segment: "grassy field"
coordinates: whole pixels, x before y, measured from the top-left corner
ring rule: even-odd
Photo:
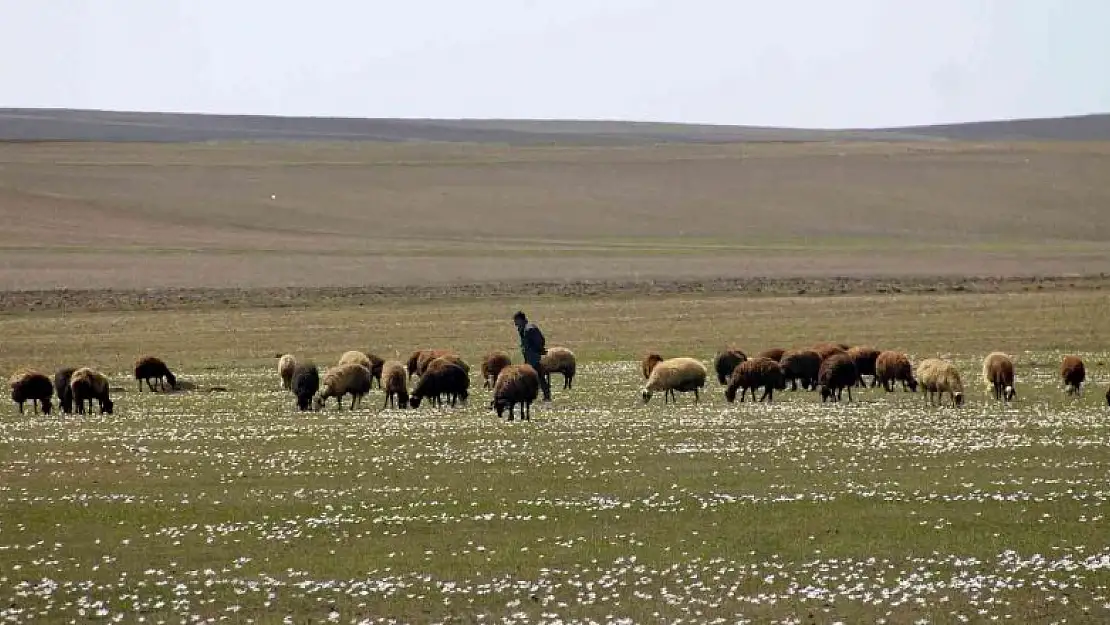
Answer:
[[[1110,167],[1110,143],[879,143],[857,142],[599,147],[356,143],[262,143],[194,144],[0,144],[0,290],[91,288],[95,289],[312,287],[380,285],[395,287],[489,283],[685,280],[732,278],[984,276],[1030,276],[1110,273],[1110,190],[1104,175]]]
[[[118,413],[112,417],[21,417],[9,409],[0,416],[0,613],[7,622],[380,622],[722,622],[787,623],[1103,622],[1110,617],[1110,544],[1106,540],[1110,433],[1103,394],[1110,379],[1110,319],[1100,292],[815,297],[678,296],[410,301],[328,308],[24,313],[0,315],[0,369],[92,364],[113,375]],[[369,349],[392,359],[424,346],[452,346],[474,363],[487,350],[515,346],[510,314],[522,306],[541,323],[551,343],[571,346],[583,364],[574,391],[561,391],[527,423],[501,423],[484,407],[489,394],[476,388],[468,408],[382,412],[377,390],[362,410],[295,414],[273,371],[275,352],[290,351],[328,365],[346,348]],[[821,405],[811,393],[785,393],[773,405],[727,404],[714,380],[698,406],[684,396],[677,407],[640,403],[637,359],[647,349],[708,359],[717,348],[732,343],[749,351],[835,340],[955,358],[971,389],[964,409],[926,409],[920,395],[866,390],[853,405]],[[130,363],[141,353],[157,353],[198,386],[226,386],[227,393],[138,394],[127,374]],[[1018,363],[1018,400],[1006,408],[987,401],[976,376],[981,357],[995,348],[1014,353]],[[1089,364],[1091,385],[1083,398],[1065,398],[1056,379],[1057,362],[1067,352],[1080,353]]]

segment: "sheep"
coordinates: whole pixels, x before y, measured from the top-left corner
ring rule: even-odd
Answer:
[[[677,402],[676,392],[688,392],[692,391],[695,395],[695,403],[700,403],[699,389],[704,388],[708,372],[707,368],[699,361],[693,358],[683,357],[678,357],[665,360],[655,365],[641,391],[642,398],[645,403],[649,402],[653,393],[661,390],[665,391],[665,404],[669,396]]]
[[[1062,361],[1061,370],[1061,377],[1066,387],[1067,394],[1080,394],[1082,385],[1085,380],[1085,367],[1084,363],[1080,357],[1073,355],[1066,355]]]
[[[380,389],[381,387],[382,366],[384,365],[384,360],[370,353],[354,350],[343,353],[337,363],[337,366],[354,363],[359,364],[367,368],[371,373],[371,382],[377,381]]]
[[[787,350],[780,348],[769,348],[759,353],[757,357],[767,358],[780,363]]]
[[[296,405],[300,411],[306,411],[310,409],[312,399],[318,391],[320,384],[320,378],[317,366],[313,362],[296,363],[291,376],[290,389],[296,398]]]
[[[573,352],[565,347],[549,347],[540,360],[541,375],[545,376],[548,385],[550,388],[550,378],[553,373],[561,373],[564,378],[564,389],[571,389],[576,370],[576,358]]]
[[[56,370],[53,380],[54,389],[58,399],[58,404],[64,414],[70,414],[73,409],[73,397],[70,385],[71,378],[76,368],[72,367],[67,367]]]
[[[370,367],[372,378],[377,384],[379,389],[382,388],[382,381],[384,365],[386,361],[382,358],[371,352],[367,351],[365,354],[370,363]]]
[[[108,379],[102,373],[87,367],[83,367],[74,371],[70,379],[70,385],[73,401],[78,414],[85,414],[86,406],[91,414],[93,398],[99,403],[101,414],[113,414],[114,405],[110,397],[110,387]]]
[[[350,394],[352,399],[350,409],[354,410],[360,404],[362,399],[370,390],[372,382],[372,375],[369,368],[358,363],[350,362],[331,368],[326,371],[314,400],[315,408],[320,411],[325,405],[328,398],[336,397],[337,409],[342,410],[342,400],[345,395]]]
[[[792,350],[785,353],[780,362],[784,375],[784,380],[790,382],[792,391],[797,391],[799,381],[803,389],[816,390],[819,371],[822,359],[817,352],[810,350]]]
[[[453,353],[451,350],[439,349],[422,349],[414,352],[410,355],[406,366],[409,377],[422,375],[427,366],[433,359]]]
[[[149,355],[137,360],[134,367],[134,376],[138,384],[138,389],[141,393],[144,380],[152,393],[155,389],[152,381],[157,381],[161,390],[165,392],[165,384],[169,383],[171,389],[176,390],[177,386],[177,379],[163,360]]]
[[[52,409],[51,399],[54,394],[54,389],[50,378],[40,372],[32,370],[21,370],[12,375],[9,381],[12,400],[18,405],[20,414],[24,414],[24,403],[30,400],[36,414],[40,412],[48,416]]]
[[[878,384],[878,379],[876,373],[876,361],[881,352],[880,350],[867,346],[853,346],[847,350],[847,354],[852,358],[857,370],[858,379],[856,385],[862,388],[868,388],[862,376],[867,375],[872,376],[870,387],[875,388]]]
[[[291,390],[294,373],[297,363],[293,354],[285,354],[283,355],[278,355],[278,362],[277,369],[284,390]]]
[[[359,364],[370,370],[372,366],[371,361],[365,353],[357,350],[351,350],[343,353],[337,362],[337,366],[343,366],[349,364]]]
[[[428,398],[433,405],[438,406],[442,404],[441,396],[447,396],[453,408],[458,400],[465,404],[468,397],[469,377],[466,371],[460,366],[446,357],[441,357],[433,360],[429,363],[413,388],[409,400],[410,408],[418,408],[423,398]]]
[[[777,361],[764,357],[757,357],[741,363],[734,369],[730,377],[725,393],[726,400],[730,403],[735,402],[737,389],[741,390],[740,401],[743,402],[748,391],[751,390],[752,400],[755,401],[755,390],[761,387],[765,390],[759,401],[773,402],[773,391],[785,389],[785,380],[782,367]]]
[[[984,382],[988,389],[992,392],[995,399],[1008,402],[1013,399],[1016,393],[1014,387],[1014,364],[1011,357],[1001,352],[992,352],[983,360],[982,377]]]
[[[849,348],[843,344],[837,343],[830,343],[827,342],[814,345],[811,349],[819,355],[822,361],[832,355],[839,353],[846,353]]]
[[[495,382],[500,371],[511,364],[510,356],[504,351],[497,350],[491,352],[486,355],[481,364],[481,376],[483,380],[483,388],[491,388]]]
[[[875,362],[875,378],[887,392],[894,392],[894,382],[900,381],[904,391],[916,392],[918,383],[913,374],[912,366],[908,356],[904,353],[893,351],[882,351]]]
[[[383,409],[387,406],[405,409],[407,405],[409,397],[407,385],[408,377],[404,364],[396,361],[390,361],[383,364],[382,375],[386,396]]]
[[[664,360],[660,354],[652,352],[644,356],[641,365],[641,371],[644,379],[647,380],[650,376],[651,372],[657,364]]]
[[[843,391],[847,389],[849,402],[853,401],[851,391],[852,386],[856,383],[859,377],[854,361],[845,351],[840,351],[831,354],[821,362],[818,375],[818,381],[822,402],[828,401],[839,402],[842,398]]]
[[[539,374],[532,366],[525,364],[519,365],[509,365],[501,370],[494,384],[493,395],[490,405],[497,413],[498,419],[503,416],[505,408],[509,408],[508,421],[512,421],[514,417],[514,408],[519,403],[521,407],[521,420],[530,420],[530,409],[533,402],[537,399],[540,388]]]
[[[713,360],[713,367],[719,382],[722,386],[727,385],[733,371],[739,364],[748,360],[746,354],[742,351],[735,349],[727,349],[717,353]]]
[[[937,358],[931,358],[923,361],[918,365],[917,378],[923,388],[926,401],[933,405],[943,405],[943,395],[947,393],[956,407],[962,406],[964,389],[960,373],[951,362]]]

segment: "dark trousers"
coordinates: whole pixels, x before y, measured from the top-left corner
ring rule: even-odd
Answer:
[[[539,375],[540,385],[543,398],[547,400],[551,400],[551,391],[548,377],[545,373],[542,367],[539,355],[531,354],[524,354],[524,359],[526,363],[534,368]]]

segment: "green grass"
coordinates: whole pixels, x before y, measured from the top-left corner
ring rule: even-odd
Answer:
[[[0,611],[13,622],[87,622],[98,615],[151,623],[226,617],[229,622],[326,622],[333,607],[341,623],[392,618],[402,622],[604,622],[626,617],[635,622],[890,622],[1063,622],[1099,622],[1108,618],[1110,545],[1106,538],[1110,431],[1104,399],[1110,330],[1097,293],[938,297],[545,299],[526,305],[554,343],[571,344],[583,363],[573,391],[557,391],[554,405],[538,407],[530,423],[498,421],[485,407],[488,394],[477,387],[468,408],[382,412],[377,389],[360,410],[295,414],[272,369],[274,351],[292,350],[326,364],[352,346],[400,354],[420,345],[453,345],[474,362],[487,348],[512,348],[511,301],[415,303],[331,310],[259,310],[212,312],[33,314],[0,317],[3,367],[94,363],[114,376],[118,415],[62,418],[0,416]],[[754,352],[766,346],[808,344],[827,338],[955,357],[970,389],[970,404],[960,411],[927,409],[917,394],[864,390],[857,405],[823,405],[810,393],[780,393],[773,405],[726,404],[714,379],[697,406],[685,395],[676,406],[640,402],[637,357],[647,348],[706,358],[725,341]],[[127,364],[142,351],[162,354],[193,383],[229,387],[229,393],[138,394],[126,376]],[[982,354],[998,347],[1018,357],[1018,401],[1006,408],[987,401],[976,375]],[[1082,398],[1065,398],[1055,378],[1059,355],[1073,350],[1085,355],[1094,381]]]

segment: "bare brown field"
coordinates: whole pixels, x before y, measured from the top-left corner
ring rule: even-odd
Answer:
[[[1097,142],[988,144],[938,142],[688,145],[621,147],[521,147],[463,144],[363,143],[280,144],[1,144],[0,157],[0,290],[77,289],[352,287],[454,287],[484,283],[698,281],[753,278],[1085,276],[1110,272],[1110,144]]]

